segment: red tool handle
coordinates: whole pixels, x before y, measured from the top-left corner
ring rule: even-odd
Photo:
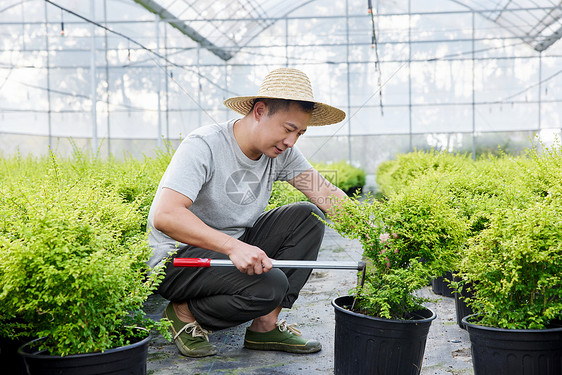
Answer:
[[[173,261],[173,266],[180,267],[203,267],[207,268],[211,266],[211,259],[205,258],[174,258]]]

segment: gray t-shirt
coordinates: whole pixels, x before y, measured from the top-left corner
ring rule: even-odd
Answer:
[[[206,224],[215,229],[238,239],[247,227],[251,227],[264,211],[270,198],[273,182],[277,180],[288,181],[312,167],[296,147],[289,148],[276,158],[270,158],[263,154],[258,160],[251,160],[243,153],[235,139],[233,131],[234,119],[225,123],[206,126],[197,129],[187,136],[177,149],[161,181],[151,207],[148,218],[149,242],[154,252],[148,263],[153,268],[172,252],[186,244],[180,243],[153,227],[153,212],[161,191],[165,187],[176,191],[191,199],[193,203],[189,209]]]

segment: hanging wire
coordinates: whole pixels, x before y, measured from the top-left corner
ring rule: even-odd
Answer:
[[[375,70],[378,73],[377,82],[379,89],[379,103],[381,114],[381,116],[384,116],[382,96],[383,96],[382,89],[382,74],[380,65],[380,61],[378,51],[374,14],[372,7],[372,0],[368,0],[368,12],[370,15],[372,27],[372,41],[371,46],[375,51]]]

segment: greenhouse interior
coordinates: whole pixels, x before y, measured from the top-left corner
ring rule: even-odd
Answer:
[[[8,298],[16,298],[22,290],[64,279],[48,274],[61,265],[41,266],[20,254],[25,240],[51,252],[75,229],[81,234],[60,248],[70,254],[73,241],[126,248],[141,259],[147,255],[131,244],[146,234],[147,216],[159,182],[176,149],[194,130],[244,117],[223,104],[229,98],[256,95],[267,74],[279,68],[297,68],[309,77],[315,100],[343,110],[346,119],[327,126],[309,126],[295,146],[317,170],[343,180],[336,186],[351,197],[355,191],[362,205],[373,197],[373,204],[361,212],[349,207],[349,217],[387,229],[387,233],[363,232],[328,221],[319,259],[338,262],[363,260],[372,238],[379,238],[374,258],[362,266],[364,284],[366,269],[381,261],[381,272],[410,265],[399,272],[410,272],[418,261],[391,258],[403,255],[402,245],[439,252],[455,247],[468,254],[462,261],[449,254],[435,256],[444,264],[433,267],[430,253],[422,254],[434,282],[438,274],[461,292],[462,285],[444,276],[446,271],[459,271],[476,289],[486,287],[481,274],[489,264],[487,281],[510,269],[512,279],[498,281],[496,292],[523,280],[520,269],[531,269],[541,277],[533,297],[485,303],[485,293],[472,295],[475,309],[510,307],[511,318],[498,318],[500,328],[540,329],[562,319],[562,265],[561,242],[562,172],[562,0],[21,0],[0,0],[0,218],[0,325],[37,318],[36,314],[54,319],[70,290],[53,297],[54,308],[30,304],[12,317]],[[310,356],[258,353],[241,349],[244,326],[217,332],[213,342],[219,347],[219,356],[198,360],[181,356],[164,335],[153,334],[149,354],[149,374],[209,373],[232,374],[347,374],[376,373],[357,368],[362,360],[351,363],[351,371],[338,362],[343,349],[334,348],[334,300],[359,284],[358,265],[354,271],[314,271],[302,292],[302,306],[289,310],[287,318],[298,320],[325,342],[321,353]],[[492,362],[475,350],[469,321],[455,323],[456,296],[429,290],[426,279],[423,292],[431,308],[439,310],[417,368],[417,374],[501,374],[494,370],[473,370],[473,362]],[[490,260],[487,248],[533,243],[545,239],[539,246],[544,257],[514,268],[512,260],[531,256],[503,255],[502,261]],[[559,359],[547,370],[541,365],[524,373],[522,363],[499,364],[502,374],[561,374],[562,330],[560,323],[549,355]],[[522,324],[511,321],[521,308],[541,299],[557,303]],[[268,209],[307,198],[275,184]],[[149,318],[158,320],[167,304],[153,295],[143,302]],[[99,270],[142,267],[103,254],[107,261]],[[123,290],[149,290],[129,274]],[[496,228],[508,228],[501,233],[527,236],[495,241]],[[113,300],[90,299],[109,306],[128,299],[111,293]],[[94,273],[78,269],[69,285],[79,285],[79,276]],[[397,277],[393,282],[409,281],[404,290],[418,284],[407,277]],[[67,223],[92,219],[78,229]],[[0,338],[18,332],[0,328]],[[9,276],[16,268],[25,282]],[[76,309],[65,315],[86,314],[87,310]],[[86,318],[67,329],[85,327]],[[0,344],[1,361],[9,356]],[[524,287],[505,294],[513,297]]]
[[[316,98],[346,111],[346,120],[334,126],[311,128],[298,144],[307,158],[316,161],[344,161],[373,172],[378,163],[404,151],[432,148],[476,154],[502,147],[507,151],[520,151],[538,134],[547,143],[560,134],[562,125],[561,22],[560,1],[404,1],[172,1],[19,1],[3,0],[0,10],[0,27],[3,37],[0,71],[0,142],[3,153],[44,154],[51,148],[62,154],[72,152],[71,143],[109,156],[150,154],[165,141],[176,141],[202,125],[224,121],[236,115],[221,104],[228,97],[254,94],[267,72],[279,67],[298,67],[310,77]]]

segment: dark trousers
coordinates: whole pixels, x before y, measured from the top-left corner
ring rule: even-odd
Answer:
[[[300,291],[310,275],[311,269],[274,269],[260,275],[247,275],[232,267],[189,268],[175,267],[170,262],[166,269],[166,275],[159,288],[159,293],[165,298],[174,302],[187,302],[192,313],[203,328],[210,330],[219,330],[238,325],[269,313],[279,306],[290,308],[298,297]],[[316,260],[326,227],[312,213],[324,218],[322,212],[313,204],[306,202],[299,202],[274,209],[263,213],[251,228],[247,229],[240,240],[260,248],[272,259],[295,260]],[[178,250],[174,257],[229,259],[226,255],[213,251],[191,246],[187,246]]]

